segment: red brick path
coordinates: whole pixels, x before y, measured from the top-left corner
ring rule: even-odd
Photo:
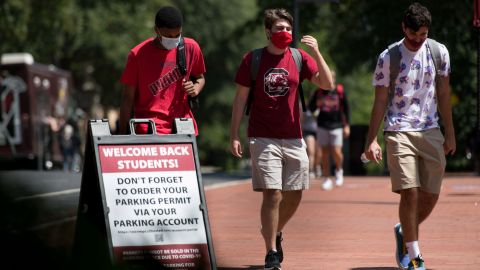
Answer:
[[[321,190],[319,181],[313,181],[310,190],[306,191],[299,209],[284,231],[284,246],[285,258],[281,269],[308,270],[330,269],[337,270],[397,270],[394,255],[394,244],[393,225],[399,221],[397,217],[399,196],[390,191],[390,180],[385,177],[346,177],[344,186],[327,192]],[[420,247],[427,265],[428,269],[442,270],[446,269],[467,270],[480,269],[480,177],[458,176],[445,179],[440,199],[433,213],[420,228]],[[250,269],[263,269],[264,245],[259,232],[260,225],[259,214],[261,194],[251,191],[250,180],[231,186],[207,189],[206,195],[212,234],[218,269],[223,270]]]

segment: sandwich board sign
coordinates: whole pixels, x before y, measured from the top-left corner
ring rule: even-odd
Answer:
[[[85,154],[74,248],[74,258],[78,266],[144,268],[167,269],[216,269],[207,210],[199,166],[195,134],[172,134],[160,136],[156,134],[136,135],[133,123],[145,121],[133,119],[131,123],[132,135],[111,135],[107,120],[91,120],[88,127],[89,133]],[[153,122],[146,121],[155,130]]]

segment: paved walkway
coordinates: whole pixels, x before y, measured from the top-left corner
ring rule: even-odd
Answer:
[[[397,270],[394,255],[394,244],[393,225],[399,221],[397,217],[399,196],[390,191],[390,180],[385,177],[346,177],[344,186],[329,192],[322,191],[318,180],[313,182],[310,190],[304,193],[303,201],[294,217],[284,230],[284,245],[285,258],[282,269],[293,270],[345,269],[352,270]],[[421,227],[420,244],[428,269],[443,270],[451,269],[460,270],[480,269],[480,178],[471,176],[452,176],[446,178],[439,202],[433,213]],[[207,203],[218,269],[223,270],[250,269],[263,269],[264,245],[259,232],[260,225],[259,214],[261,194],[251,191],[250,181],[241,181],[233,185],[207,188],[206,193]]]

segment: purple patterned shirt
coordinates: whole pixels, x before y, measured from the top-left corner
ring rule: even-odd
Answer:
[[[418,51],[414,52],[409,51],[404,45],[402,39],[399,46],[399,50],[401,56],[399,74],[396,79],[394,92],[388,106],[386,115],[384,119],[385,123],[384,131],[419,131],[439,127],[438,123],[437,102],[435,90],[435,69],[430,50],[427,50],[426,41]],[[390,80],[390,57],[387,49],[380,54],[374,74],[372,84],[376,87],[385,87],[389,88]],[[440,50],[442,62],[438,64],[441,76],[449,76],[450,70],[450,60],[448,50],[444,45],[440,44]]]

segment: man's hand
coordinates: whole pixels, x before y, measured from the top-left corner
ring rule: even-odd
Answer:
[[[314,37],[309,35],[304,35],[300,42],[308,47],[312,56],[315,60],[317,65],[318,71],[310,78],[306,78],[318,87],[324,89],[332,89],[335,87],[330,70],[319,50],[317,41]]]
[[[380,146],[378,144],[376,140],[375,140],[365,149],[365,153],[366,157],[368,160],[372,160],[379,164],[382,159],[382,150]]]
[[[188,80],[183,79],[182,85],[183,87],[183,89],[189,96],[194,97],[198,95],[199,91],[197,90],[196,89],[194,83],[190,80],[186,81]]]
[[[309,47],[311,50],[318,51],[318,45],[317,41],[314,37],[309,35],[306,35],[302,37],[301,42],[302,43]]]
[[[345,125],[343,129],[343,136],[344,138],[348,138],[350,135],[350,127],[349,125]]]
[[[452,155],[455,153],[456,149],[456,145],[455,136],[453,135],[449,135],[445,134],[445,140],[443,146],[445,155],[449,155],[448,154]]]
[[[236,157],[237,157],[241,158],[243,153],[241,143],[239,139],[232,139],[231,142],[231,146],[230,144],[231,149],[231,153]]]

